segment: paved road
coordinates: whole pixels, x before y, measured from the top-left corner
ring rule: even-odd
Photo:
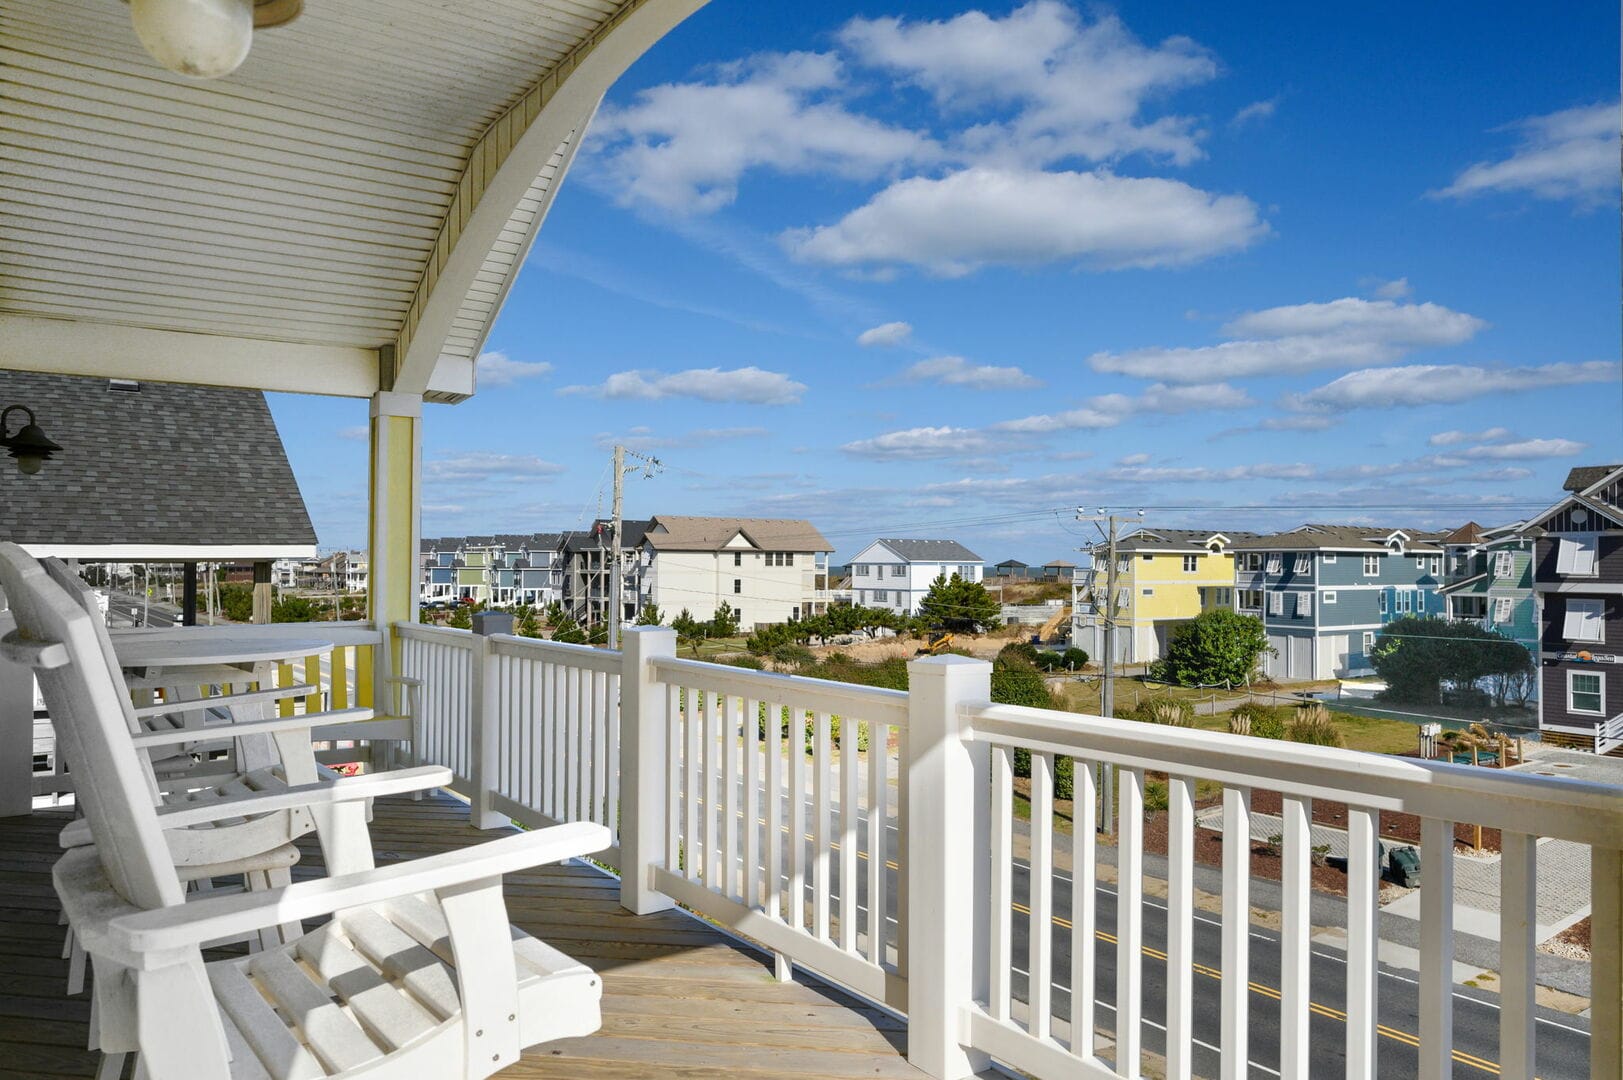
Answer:
[[[1280,1012],[1280,935],[1253,925],[1250,932],[1249,1073],[1256,1077],[1278,1076]],[[1342,1075],[1345,1070],[1345,953],[1332,947],[1314,944],[1310,972],[1310,1040],[1312,1075]],[[1378,1068],[1383,1077],[1418,1077],[1418,982],[1413,972],[1381,966],[1378,990]],[[1197,911],[1194,918],[1193,1026],[1196,1049],[1193,1065],[1196,1074],[1216,1076],[1219,1070],[1221,945],[1219,917]],[[1455,987],[1455,1077],[1476,1080],[1498,1073],[1498,995],[1465,987]],[[1539,1009],[1537,1033],[1537,1074],[1545,1080],[1581,1080],[1589,1075],[1589,1021],[1553,1010]],[[1166,985],[1166,908],[1158,899],[1146,898],[1143,909],[1143,1038],[1146,1049],[1164,1054]],[[1096,1022],[1107,1035],[1114,1027],[1117,896],[1113,886],[1100,885],[1097,894],[1095,954]],[[1069,1021],[1070,945],[1071,878],[1056,871],[1052,887],[1055,918],[1053,996],[1056,1017]],[[1014,996],[1024,1003],[1027,991],[1026,958],[1029,954],[1029,864],[1015,860],[1013,925]],[[866,926],[867,858],[858,859],[859,926]],[[887,858],[887,895],[892,906],[896,895],[894,861]],[[830,860],[836,897],[840,888],[838,857]],[[887,827],[887,851],[894,852],[896,829]],[[840,832],[837,806],[831,823],[837,839]],[[857,834],[865,837],[865,820],[859,815]],[[814,818],[808,801],[807,826]],[[837,920],[838,902],[830,904]],[[894,924],[893,906],[886,922]]]
[[[116,591],[109,594],[109,613],[117,617],[128,620],[135,626],[168,627],[178,625],[181,617],[181,610],[156,600],[149,602],[144,597]]]

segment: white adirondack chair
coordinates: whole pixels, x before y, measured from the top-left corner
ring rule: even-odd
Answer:
[[[374,869],[361,800],[449,783],[449,770],[432,767],[236,796],[194,806],[158,807],[130,731],[130,706],[88,614],[15,544],[0,544],[0,580],[19,627],[0,643],[6,657],[32,666],[81,782],[78,792],[94,844],[67,851],[52,874],[72,926],[98,966],[97,1004],[104,1051],[137,1051],[151,1080],[241,1080],[248,1077],[483,1078],[515,1062],[524,1047],[589,1033],[600,1025],[601,982],[592,971],[508,925],[501,887],[503,873],[602,850],[611,838],[603,827],[583,822],[530,832],[382,869]],[[185,901],[166,837],[174,828],[299,806],[316,816],[331,877],[279,888]],[[246,958],[203,963],[202,947],[287,922],[333,917],[314,932]]]

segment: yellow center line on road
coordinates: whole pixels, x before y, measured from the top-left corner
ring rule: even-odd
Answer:
[[[1497,1075],[1501,1072],[1499,1066],[1494,1062],[1455,1048],[1452,1060]],[[1377,1023],[1376,1030],[1382,1036],[1412,1047],[1420,1047],[1419,1038],[1414,1034]],[[1309,1011],[1318,1015],[1345,1023],[1346,1013],[1329,1006],[1309,1001]],[[1253,981],[1248,983],[1250,991],[1274,1000],[1282,1000],[1282,991]],[[1197,973],[1214,980],[1221,980],[1221,971],[1199,963],[1192,963],[1192,969]],[[1142,954],[1164,961],[1168,958],[1166,953],[1148,946],[1142,946]],[[1096,929],[1095,938],[1115,945],[1118,940],[1114,935]],[[1072,922],[1056,915],[1052,922],[1066,929],[1072,929]],[[1017,902],[1012,904],[1013,911],[1029,916],[1030,908]]]

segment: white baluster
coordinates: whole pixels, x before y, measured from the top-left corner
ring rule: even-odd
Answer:
[[[1118,769],[1118,859],[1116,993],[1116,1034],[1115,1065],[1118,1075],[1135,1077],[1139,1075],[1141,1060],[1143,877],[1143,770],[1122,765]]]
[[[1167,949],[1166,1056],[1168,1080],[1189,1080],[1192,1074],[1193,1054],[1192,985],[1194,957],[1193,944],[1193,875],[1194,783],[1186,778],[1168,777],[1169,820],[1167,926]]]
[[[1008,747],[994,746],[991,751],[990,885],[989,909],[990,929],[988,973],[988,1012],[994,1019],[1010,1020],[1011,982],[1013,965],[1012,946],[1013,891],[1012,884],[1012,798],[1012,752]]]
[[[1281,1075],[1288,1080],[1307,1080],[1309,1065],[1311,846],[1311,804],[1309,800],[1287,797],[1282,800],[1282,829],[1283,859],[1281,889]]]
[[[1536,837],[1504,830],[1501,835],[1500,889],[1501,893],[1500,938],[1501,964],[1500,1021],[1500,1075],[1503,1080],[1533,1080],[1535,1052],[1535,960],[1538,941],[1536,894]]]
[[[1031,835],[1029,869],[1030,920],[1028,930],[1028,1031],[1034,1037],[1045,1040],[1051,1036],[1052,1000],[1053,872],[1052,868],[1054,760],[1051,754],[1031,752]]]
[[[1374,1080],[1376,1072],[1378,958],[1378,914],[1377,815],[1372,811],[1348,807],[1348,895],[1346,1019],[1346,1068],[1348,1080]]]
[[[1223,820],[1222,905],[1222,961],[1220,1014],[1221,1038],[1221,1080],[1246,1080],[1248,1073],[1249,985],[1248,947],[1249,943],[1249,883],[1251,832],[1250,791],[1244,788],[1230,787],[1224,790]]]
[[[1421,819],[1421,896],[1419,1021],[1419,1075],[1440,1077],[1452,1075],[1453,1037],[1452,997],[1453,991],[1454,823],[1432,818]]]
[[[1095,1050],[1096,903],[1097,899],[1096,870],[1097,791],[1093,763],[1074,759],[1072,862],[1071,1001],[1072,1053],[1080,1057],[1093,1058]]]

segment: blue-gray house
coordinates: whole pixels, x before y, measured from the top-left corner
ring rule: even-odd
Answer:
[[[1369,673],[1368,654],[1382,625],[1400,617],[1443,614],[1444,551],[1441,532],[1308,523],[1288,531],[1235,542],[1235,604],[1238,611],[1262,617],[1274,654],[1264,658],[1265,673],[1275,680],[1320,680]]]

